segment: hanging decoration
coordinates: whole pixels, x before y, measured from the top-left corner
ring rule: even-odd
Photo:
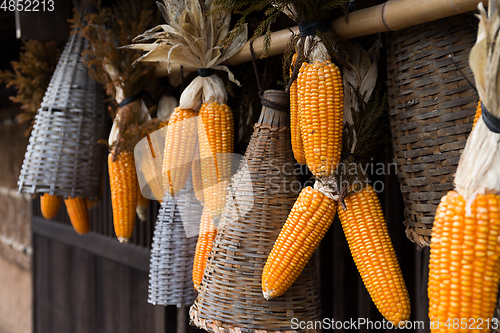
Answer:
[[[72,34],[61,56],[36,116],[34,125],[18,182],[20,192],[42,194],[42,214],[50,218],[56,214],[62,198],[77,198],[81,200],[97,198],[99,190],[103,158],[103,147],[97,143],[104,137],[104,121],[103,98],[100,88],[89,76],[81,55],[86,43],[79,35]],[[89,227],[85,227],[78,233],[86,233]],[[78,222],[74,217],[71,221],[75,227]],[[88,217],[81,221],[88,226]],[[86,205],[82,207],[84,215],[87,209]]]
[[[114,119],[113,124],[108,140],[109,153],[108,158],[108,166],[110,178],[113,218],[116,236],[120,242],[127,242],[132,235],[135,223],[136,208],[140,216],[144,216],[144,201],[138,185],[133,151],[136,144],[146,135],[158,129],[158,121],[151,118],[143,99],[146,87],[151,81],[152,67],[141,64],[135,66],[131,65],[139,56],[138,52],[120,47],[131,42],[131,38],[141,32],[155,24],[157,18],[152,10],[153,2],[127,0],[111,7],[104,7],[99,4],[96,13],[88,14],[81,20],[76,13],[73,22],[79,29],[79,33],[89,41],[90,47],[83,52],[90,74],[99,82],[105,86],[108,94],[115,102],[110,110]]]
[[[499,231],[500,227],[500,84],[500,46],[498,42],[500,27],[500,0],[491,0],[489,4],[487,13],[482,3],[478,5],[480,20],[475,44],[470,51],[469,64],[474,74],[476,86],[481,100],[482,115],[477,121],[469,137],[459,162],[455,178],[455,191],[451,191],[442,198],[437,210],[433,228],[430,249],[428,292],[429,300],[429,317],[432,322],[438,320],[446,322],[447,318],[471,318],[466,329],[490,329],[489,325],[485,327],[481,322],[489,322],[495,313],[500,275]],[[442,332],[446,326],[432,327],[430,332]],[[465,331],[460,325],[458,332]]]
[[[314,261],[309,262],[294,284],[284,295],[268,301],[262,296],[261,281],[262,271],[268,255],[297,196],[294,186],[299,180],[293,169],[293,159],[290,144],[288,94],[282,91],[269,90],[264,93],[264,99],[274,106],[264,107],[240,166],[230,183],[229,193],[212,251],[209,257],[199,291],[198,297],[190,311],[191,320],[196,326],[211,332],[233,331],[256,332],[294,331],[291,326],[292,318],[302,321],[312,321],[321,320],[318,283]]]

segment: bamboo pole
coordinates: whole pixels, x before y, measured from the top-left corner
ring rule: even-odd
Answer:
[[[342,38],[349,39],[387,31],[394,31],[475,10],[480,0],[390,0],[382,4],[356,11],[345,16],[339,17],[332,22],[332,29]],[[273,32],[271,36],[272,43],[268,52],[269,56],[279,55],[284,51],[292,33],[298,32],[298,27]],[[246,62],[251,61],[251,57],[249,43],[247,42],[242,49],[227,61],[227,65],[235,65]],[[263,35],[254,41],[254,52],[256,57],[260,57],[263,53]],[[164,65],[160,63],[155,76],[164,76],[168,74]],[[178,71],[178,66],[172,66],[172,71]],[[487,0],[482,1],[487,7]]]

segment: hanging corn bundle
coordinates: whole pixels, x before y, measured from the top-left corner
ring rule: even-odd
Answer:
[[[430,248],[428,295],[429,299],[429,317],[431,321],[441,321],[441,326],[432,328],[432,332],[443,332],[447,331],[464,332],[470,329],[482,329],[488,331],[492,328],[500,277],[500,254],[499,250],[500,214],[500,84],[499,53],[498,35],[500,30],[499,0],[489,2],[488,13],[480,2],[478,6],[480,19],[476,42],[471,50],[469,60],[481,101],[481,114],[468,139],[458,165],[455,181],[456,191],[451,191],[442,198],[436,213]],[[467,318],[467,328],[463,328],[462,322],[457,322],[456,318]]]
[[[239,85],[227,67],[221,64],[241,49],[246,41],[247,31],[246,24],[227,48],[222,48],[219,43],[228,35],[231,16],[230,12],[218,11],[208,15],[212,1],[191,0],[186,2],[166,1],[157,4],[167,23],[159,26],[137,37],[135,41],[142,42],[154,40],[152,44],[133,44],[128,47],[149,51],[137,61],[166,61],[170,69],[170,63],[176,63],[189,68],[198,68],[198,76],[186,87],[180,98],[180,103],[171,116],[166,132],[162,176],[164,189],[173,197],[185,186],[187,179],[192,170],[196,196],[204,205],[204,220],[207,232],[199,237],[200,242],[195,260],[198,273],[195,278],[195,287],[199,284],[215,231],[209,225],[217,226],[224,206],[228,184],[231,176],[234,139],[233,115],[231,109],[226,105],[227,97],[223,81],[213,71],[218,70],[227,72],[231,81]]]
[[[76,15],[73,21],[80,30],[80,34],[89,40],[91,47],[84,52],[91,75],[106,87],[108,94],[116,101],[117,105],[112,128],[108,140],[109,153],[108,162],[115,233],[120,242],[127,242],[132,235],[135,223],[136,208],[140,214],[144,209],[137,203],[142,201],[137,179],[133,152],[135,146],[142,136],[157,129],[159,124],[156,119],[151,120],[148,110],[142,99],[143,90],[150,80],[148,75],[152,73],[152,68],[143,65],[131,66],[132,62],[139,57],[138,53],[131,50],[119,48],[131,41],[131,37],[136,35],[152,25],[155,20],[155,16],[151,8],[153,4],[142,1],[128,1],[110,8],[99,6],[98,13],[86,15],[83,22]]]
[[[89,76],[81,55],[86,43],[79,35],[73,34],[66,46],[54,72],[36,117],[28,148],[26,152],[18,184],[20,192],[40,193],[42,214],[46,218],[52,218],[57,214],[61,201],[70,197],[83,201],[96,198],[99,194],[99,189],[103,151],[98,142],[104,136],[104,116],[102,92],[95,82]],[[79,233],[85,233],[88,228],[81,232],[75,227]]]
[[[289,130],[288,95],[284,91],[268,90],[262,96],[269,106],[264,106],[238,171],[232,178],[224,211],[198,292],[198,296],[190,311],[190,318],[195,325],[210,332],[298,332],[293,329],[292,318],[303,322],[320,320],[321,316],[317,279],[314,260],[308,263],[294,285],[289,288],[287,292],[277,299],[267,300],[262,296],[261,279],[263,267],[276,239],[297,196],[293,186],[298,180],[298,176],[294,172]],[[310,333],[318,331],[311,328]]]
[[[291,142],[295,158],[299,163],[305,163],[318,181],[313,188],[309,187],[302,190],[270,254],[262,275],[262,289],[265,299],[281,296],[293,283],[307,263],[331,224],[337,209],[336,198],[330,188],[330,183],[335,181],[334,173],[340,160],[340,155],[342,146],[344,95],[342,79],[340,69],[330,59],[341,60],[333,34],[328,28],[328,19],[333,8],[342,5],[342,1],[332,3],[328,1],[279,1],[270,3],[278,10],[282,11],[299,24],[300,34],[292,36],[288,49],[285,53],[284,74],[290,93]]]

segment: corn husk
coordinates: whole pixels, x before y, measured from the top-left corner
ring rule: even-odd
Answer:
[[[163,0],[163,4],[158,2],[158,6],[166,22],[166,23],[147,31],[133,40],[138,43],[127,46],[127,47],[148,52],[136,61],[149,62],[155,62],[162,61],[166,62],[169,72],[173,63],[188,67],[203,68],[225,71],[232,82],[238,84],[230,70],[222,64],[242,48],[247,39],[247,28],[245,24],[237,36],[226,49],[220,46],[222,40],[226,38],[229,32],[231,12],[217,11],[207,15],[211,8],[212,0],[202,2],[198,0],[176,1]],[[216,102],[223,105],[227,99],[223,82],[215,74],[207,77],[198,77],[185,89],[181,96],[180,108],[198,110],[201,103]]]
[[[160,99],[158,103],[157,113],[157,117],[159,122],[167,122],[170,118],[170,117],[174,110],[179,104],[178,100],[174,97],[173,96],[169,96],[164,95]]]
[[[466,209],[470,213],[470,206],[478,194],[493,193],[500,194],[500,135],[490,131],[484,123],[481,116],[469,137],[458,166],[455,181],[457,192],[467,201]],[[500,118],[500,18],[498,10],[500,6],[500,0],[490,1],[488,14],[484,8],[483,4],[479,3],[478,7],[480,20],[478,30],[477,41],[471,50],[469,62],[474,75],[477,89],[482,102],[490,113],[496,117]]]

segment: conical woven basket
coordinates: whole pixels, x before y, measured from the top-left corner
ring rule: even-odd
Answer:
[[[186,238],[186,232],[198,234],[192,230],[193,224],[199,226],[202,210],[202,206],[196,199],[190,179],[185,187],[173,198],[167,195],[163,201],[158,215],[152,243],[149,278],[149,295],[148,302],[153,304],[168,305],[174,305],[178,307],[191,305],[197,296],[192,279],[193,260],[198,236]]]
[[[405,221],[407,237],[421,247],[429,246],[432,227],[436,210],[442,196],[454,188],[453,181],[460,156],[472,127],[477,103],[479,98],[476,92],[466,80],[474,81],[468,62],[470,50],[476,41],[477,29],[473,26],[477,21],[472,14],[464,14],[393,32],[388,35],[387,66],[387,84],[389,95],[389,111],[394,155],[405,205]]]
[[[226,204],[212,251],[208,260],[198,297],[190,310],[190,317],[193,324],[210,332],[263,332],[286,331],[293,332],[291,319],[296,318],[300,321],[321,320],[319,292],[314,258],[312,258],[297,280],[285,294],[272,300],[266,300],[263,296],[261,286],[261,276],[266,260],[291,209],[298,194],[299,180],[294,174],[294,161],[291,148],[289,126],[289,113],[264,107],[240,167],[232,179]],[[288,94],[272,90],[265,93],[264,98],[282,104],[287,104],[289,99]]]
[[[81,54],[85,45],[84,41],[78,34],[73,34],[70,40],[66,45],[35,118],[35,122],[31,135],[18,182],[20,192],[33,193],[48,193],[65,197],[86,197],[93,198],[99,194],[105,147],[97,142],[104,137],[104,126],[105,116],[103,104],[103,91],[88,75],[87,67],[83,64]]]

